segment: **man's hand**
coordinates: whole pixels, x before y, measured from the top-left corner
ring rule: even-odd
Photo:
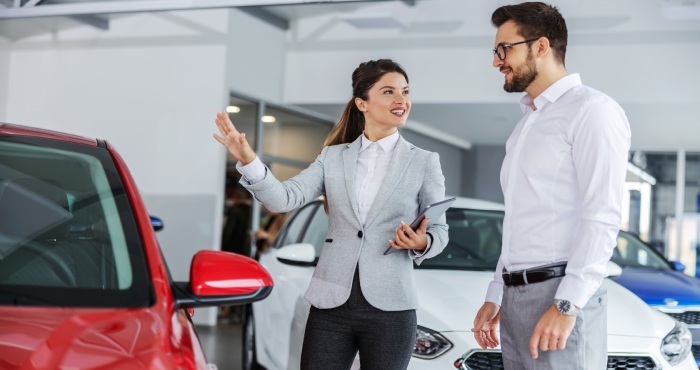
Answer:
[[[471,329],[476,340],[482,349],[493,348],[499,345],[499,340],[496,331],[498,327],[500,318],[500,307],[494,303],[490,302],[485,302],[478,312],[474,321],[474,327]]]
[[[536,359],[538,356],[538,348],[543,351],[552,350],[560,350],[565,348],[566,342],[576,323],[576,317],[562,314],[552,305],[541,317],[534,330],[530,343],[530,350],[532,357]]]

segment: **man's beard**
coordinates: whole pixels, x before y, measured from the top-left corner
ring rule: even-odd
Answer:
[[[503,87],[505,91],[510,93],[515,92],[524,92],[537,77],[538,73],[535,64],[533,54],[528,54],[528,56],[520,71],[517,71],[511,67],[512,74],[512,78],[510,82],[506,81]]]

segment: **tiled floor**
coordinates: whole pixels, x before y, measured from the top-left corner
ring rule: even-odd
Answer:
[[[219,370],[241,370],[241,347],[242,327],[240,323],[235,323],[223,322],[220,320],[219,324],[213,327],[205,326],[197,326],[197,330],[203,347],[209,363],[216,364]]]

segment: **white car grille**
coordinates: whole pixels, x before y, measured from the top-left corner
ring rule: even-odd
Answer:
[[[681,322],[685,323],[688,325],[700,325],[700,311],[687,311],[680,313],[672,313],[666,312],[666,314]]]
[[[472,351],[462,362],[460,370],[494,370],[503,369],[502,357],[500,351]],[[638,355],[609,355],[608,358],[606,370],[615,370],[619,369],[630,370],[651,370],[658,369],[658,366],[650,356]]]

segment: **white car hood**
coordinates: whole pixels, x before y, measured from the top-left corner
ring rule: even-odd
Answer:
[[[428,269],[415,269],[415,278],[419,300],[418,317],[418,325],[441,332],[459,332],[470,331],[473,326],[474,317],[483,303],[488,285],[493,277],[493,272]],[[669,317],[651,308],[635,295],[623,287],[606,278],[603,285],[608,291],[608,335],[663,338],[674,327],[674,321]]]

